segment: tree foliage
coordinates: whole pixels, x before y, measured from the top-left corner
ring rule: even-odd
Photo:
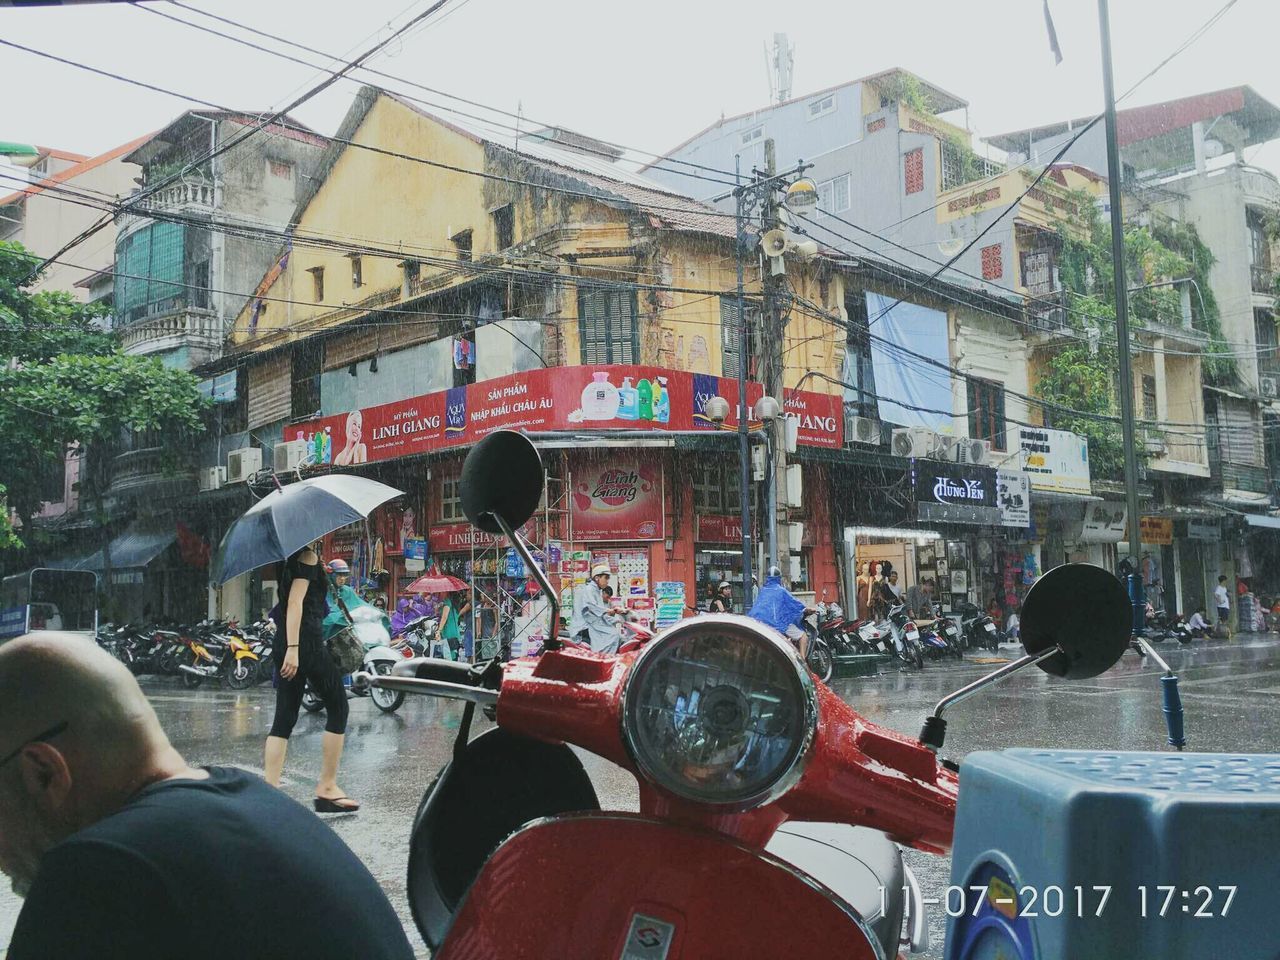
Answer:
[[[1076,198],[1083,237],[1063,231],[1058,262],[1060,283],[1067,292],[1067,317],[1075,338],[1056,348],[1047,358],[1035,391],[1047,404],[1046,415],[1054,427],[1071,430],[1088,438],[1093,475],[1105,478],[1120,477],[1123,467],[1123,449],[1118,414],[1117,378],[1119,359],[1116,331],[1116,288],[1110,224],[1102,219],[1091,197],[1086,194]],[[1164,281],[1194,277],[1207,297],[1192,296],[1192,325],[1210,336],[1209,355],[1226,353],[1216,303],[1209,292],[1207,274],[1214,260],[1191,226],[1166,225],[1152,229],[1144,226],[1127,227],[1124,236],[1126,285],[1129,289],[1130,326],[1137,329],[1151,324],[1182,325],[1181,296],[1175,285],[1151,286]],[[1154,426],[1143,431],[1154,436],[1160,432]],[[1230,357],[1218,357],[1223,364],[1230,364]]]
[[[196,379],[186,372],[166,368],[158,359],[123,355],[114,337],[100,328],[101,308],[82,304],[66,293],[31,292],[24,281],[36,259],[18,244],[0,244],[0,352],[9,360],[0,372],[0,436],[5,439],[7,455],[0,459],[0,482],[7,491],[8,504],[27,529],[42,505],[45,481],[72,448],[81,448],[99,468],[82,471],[81,495],[100,504],[110,472],[103,468],[130,433],[159,432],[172,449],[179,449],[183,440],[204,429],[200,415],[204,405]],[[11,546],[0,529],[0,549]]]

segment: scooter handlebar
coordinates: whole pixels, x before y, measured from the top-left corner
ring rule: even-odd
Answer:
[[[390,676],[361,672],[353,675],[352,687],[358,693],[373,687],[416,694],[463,700],[485,705],[497,704],[498,691],[481,686],[483,672],[467,664],[433,658],[419,657],[398,662],[393,668]]]

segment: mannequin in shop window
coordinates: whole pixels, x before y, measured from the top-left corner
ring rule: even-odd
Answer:
[[[885,561],[879,564],[879,576],[872,583],[870,589],[870,609],[873,617],[878,620],[886,618],[890,610],[900,602],[898,596],[895,592],[890,581],[896,574],[890,562]]]
[[[859,574],[856,579],[856,611],[858,619],[863,620],[867,619],[871,616],[870,593],[873,580],[870,571],[870,562],[864,561],[859,567]]]

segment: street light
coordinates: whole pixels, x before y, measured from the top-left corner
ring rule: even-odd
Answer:
[[[787,188],[784,200],[784,204],[787,209],[798,216],[805,216],[816,209],[819,201],[818,189],[814,181],[806,177],[802,177],[792,182]]]

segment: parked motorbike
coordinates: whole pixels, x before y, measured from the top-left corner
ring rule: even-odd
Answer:
[[[984,649],[992,651],[998,651],[1002,633],[991,617],[983,612],[975,604],[967,603],[960,608],[960,624],[962,637],[969,649]]]
[[[407,660],[400,652],[390,646],[390,635],[384,624],[383,612],[369,604],[351,610],[351,628],[365,647],[362,669],[365,673],[377,676],[389,676],[394,666]],[[404,703],[405,692],[381,688],[372,688],[366,685],[358,688],[344,677],[348,696],[368,696],[379,710],[385,713],[393,713]],[[307,712],[314,713],[323,709],[324,703],[308,684],[303,695],[302,706]]]
[[[1095,567],[1069,565],[1050,571],[1029,591],[1024,608],[1025,656],[942,700],[917,739],[872,724],[813,677],[788,639],[754,619],[719,613],[680,622],[631,655],[604,655],[551,639],[541,657],[475,666],[420,658],[399,663],[390,676],[357,675],[357,685],[459,699],[466,704],[453,757],[428,788],[413,823],[407,892],[415,921],[437,960],[552,957],[653,958],[698,957],[885,958],[926,948],[923,897],[896,843],[943,855],[957,838],[958,765],[939,759],[949,706],[1029,665],[1064,678],[1090,678],[1110,668],[1128,647],[1128,603],[1113,576]],[[517,530],[536,508],[543,483],[537,449],[520,433],[495,432],[475,446],[463,466],[461,493],[464,512],[479,529],[508,538],[555,606],[555,593]],[[572,744],[630,770],[640,783],[640,813],[604,812]],[[470,739],[475,706],[496,707],[497,728]]]
[[[417,656],[428,655],[438,627],[438,620],[427,616],[420,616],[406,623],[401,631],[393,636],[392,640],[397,643],[403,643],[413,650]]]
[[[892,654],[904,663],[923,669],[926,652],[920,631],[915,621],[909,617],[905,604],[900,604],[890,609],[887,622],[890,631]]]

